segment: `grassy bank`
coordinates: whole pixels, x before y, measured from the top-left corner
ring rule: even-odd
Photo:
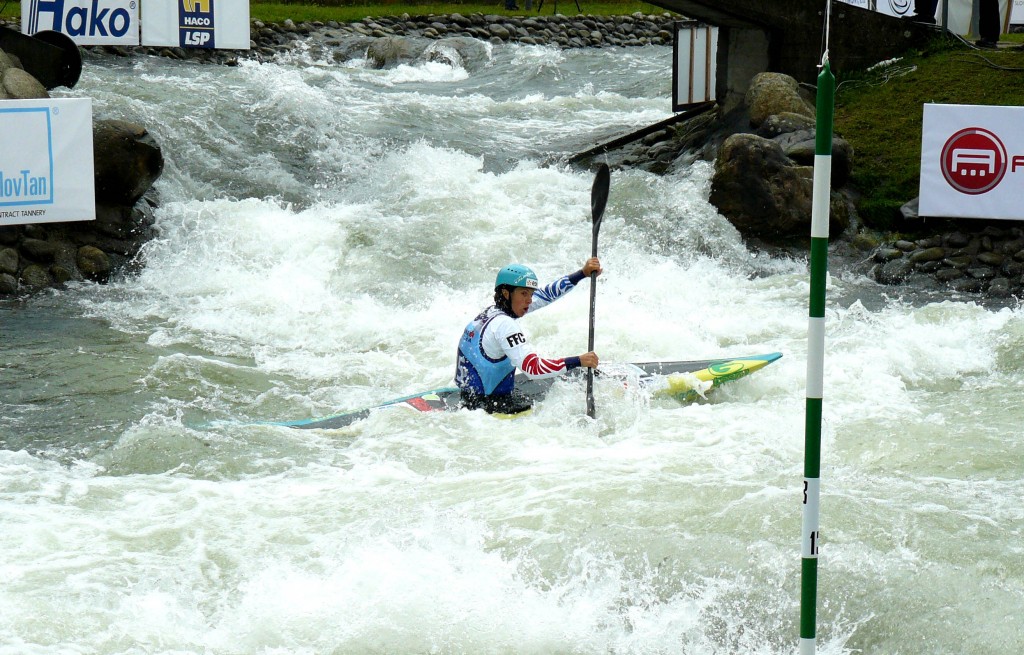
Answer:
[[[922,128],[922,107],[927,103],[1024,106],[1024,51],[1010,48],[999,51],[974,50],[960,44],[937,41],[928,50],[909,54],[892,65],[869,72],[837,72],[839,84],[836,96],[835,131],[851,143],[855,152],[853,183],[863,194],[858,208],[867,223],[884,229],[897,226],[900,205],[918,195]],[[1022,35],[1005,37],[1019,43]]]

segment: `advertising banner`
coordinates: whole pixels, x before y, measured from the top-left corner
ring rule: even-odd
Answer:
[[[95,220],[95,192],[93,150],[92,99],[0,100],[0,225],[89,220]]]
[[[925,104],[924,108],[920,179],[919,215],[924,216],[1024,220],[1024,143],[1024,107],[1010,107]]]
[[[943,16],[945,15],[948,28],[953,33],[963,35],[970,33],[977,35],[976,0],[936,0],[935,18],[938,25],[943,25]],[[915,0],[841,0],[846,3],[865,9],[873,10],[890,16],[901,17],[914,15]],[[1024,5],[1024,0],[1000,0],[1000,14],[1003,18],[1008,16],[1008,1]]]
[[[1024,0],[1013,0],[1011,8],[1011,13],[1009,23],[1012,25],[1024,25]]]
[[[146,0],[142,13],[142,44],[148,46],[193,48],[250,49],[250,17],[248,0]]]
[[[79,45],[139,45],[138,0],[21,0],[22,32],[31,36],[40,31],[51,30],[61,32],[69,36]]]

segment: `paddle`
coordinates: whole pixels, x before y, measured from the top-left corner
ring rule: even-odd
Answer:
[[[597,257],[598,235],[609,192],[610,178],[610,172],[607,164],[601,163],[598,169],[592,186],[591,197],[592,219],[592,257]],[[597,273],[592,271],[590,290],[589,330],[588,351],[593,351],[595,343],[595,323],[596,283]],[[595,418],[595,408],[593,392],[593,386],[594,368],[587,368],[587,416]]]

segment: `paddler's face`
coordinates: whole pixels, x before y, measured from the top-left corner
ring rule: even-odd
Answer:
[[[511,293],[510,300],[510,305],[514,315],[518,317],[524,316],[531,304],[535,290],[530,288],[522,287],[515,287]]]

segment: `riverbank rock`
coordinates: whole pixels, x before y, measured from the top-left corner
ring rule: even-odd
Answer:
[[[709,200],[745,237],[754,237],[769,244],[785,245],[794,238],[808,238],[810,234],[815,148],[814,109],[802,95],[795,79],[778,73],[761,73],[754,76],[742,107],[731,122],[736,132],[725,138],[714,157],[715,165]],[[853,148],[842,138],[834,136],[832,146],[832,192],[830,200],[830,234],[841,234],[849,227],[854,213],[851,203],[839,191],[849,178],[853,163]]]
[[[95,190],[97,202],[117,206],[133,206],[154,183],[163,171],[164,161],[160,147],[144,127],[126,121],[108,120],[95,120],[93,125]]]
[[[750,125],[755,128],[759,127],[772,116],[787,115],[803,116],[813,121],[815,117],[815,108],[801,96],[798,82],[790,76],[771,72],[757,73],[752,79],[744,96],[750,119]]]

